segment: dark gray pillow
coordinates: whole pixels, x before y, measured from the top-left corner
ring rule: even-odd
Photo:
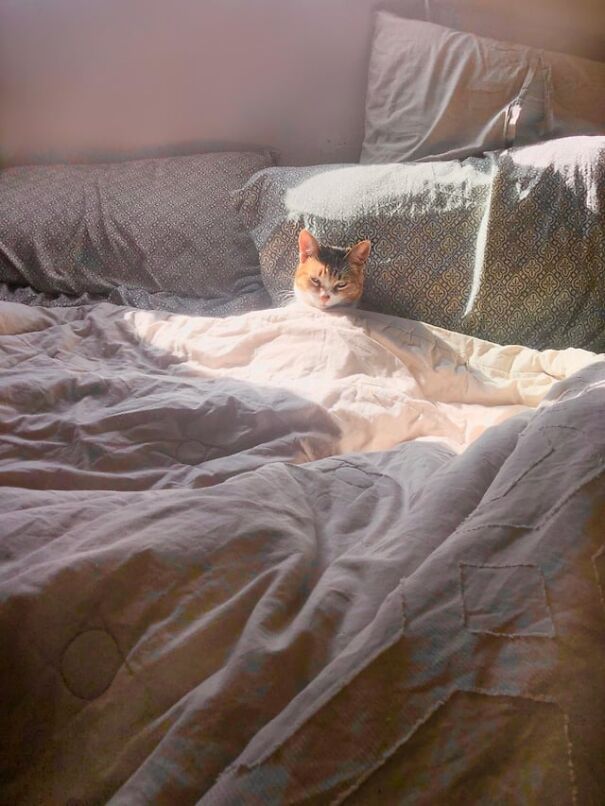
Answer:
[[[13,286],[24,286],[48,294],[111,296],[119,301],[169,300],[178,309],[178,299],[203,299],[209,313],[217,306],[222,313],[266,306],[267,300],[260,276],[257,251],[234,207],[231,194],[259,170],[273,163],[269,154],[235,152],[90,165],[25,166],[0,170],[0,281]]]
[[[564,139],[458,162],[355,166],[336,165],[307,168],[270,168],[257,173],[236,196],[242,217],[258,247],[264,283],[276,305],[286,300],[297,261],[297,232],[305,225],[324,243],[343,246],[368,237],[373,243],[361,307],[418,320],[501,343],[518,343],[537,348],[581,347],[601,352],[605,345],[605,137]]]

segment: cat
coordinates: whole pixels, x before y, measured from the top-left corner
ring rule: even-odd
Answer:
[[[360,299],[363,291],[365,266],[371,252],[371,241],[363,240],[349,248],[321,245],[308,230],[302,229],[298,237],[299,255],[299,262],[294,275],[294,296],[300,302],[324,310],[339,306],[356,306]]]

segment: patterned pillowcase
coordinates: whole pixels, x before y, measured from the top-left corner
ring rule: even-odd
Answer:
[[[489,192],[490,175],[479,160],[470,160],[466,164],[448,163],[377,166],[331,165],[306,168],[271,168],[260,172],[236,195],[242,219],[249,229],[259,251],[263,281],[275,303],[280,304],[292,288],[293,273],[297,263],[297,232],[304,226],[309,228],[322,243],[343,246],[368,237],[374,244],[366,272],[366,280],[361,308],[427,321],[452,329],[461,329],[464,307],[471,291],[473,264],[477,234]]]
[[[148,306],[150,299],[178,310],[180,298],[206,300],[205,312],[233,312],[266,306],[268,300],[261,281],[257,252],[234,207],[230,194],[259,170],[273,164],[269,154],[235,152],[131,161],[113,164],[10,167],[0,172],[0,282],[49,294],[88,295],[108,297]]]
[[[582,347],[599,351],[605,349],[605,160],[605,138],[570,138],[563,140],[455,162],[356,166],[330,165],[307,168],[270,168],[257,173],[236,196],[240,213],[258,248],[263,280],[275,304],[283,303],[292,287],[293,274],[297,261],[297,232],[305,225],[325,244],[344,245],[369,237],[374,245],[367,269],[362,308],[418,320],[501,343],[519,343],[538,348]]]
[[[470,333],[500,343],[522,343],[539,349],[577,347],[605,353],[605,136],[568,137],[506,151],[499,155],[493,178],[490,202],[484,221],[485,241],[480,237],[474,286],[464,323]]]

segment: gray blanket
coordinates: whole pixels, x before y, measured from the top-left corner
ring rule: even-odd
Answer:
[[[106,305],[61,311],[0,303],[0,721],[0,771],[3,803],[238,804],[350,803],[599,804],[605,787],[605,361],[583,351],[541,352],[493,344],[375,313],[326,314],[296,307],[215,321],[137,312]]]

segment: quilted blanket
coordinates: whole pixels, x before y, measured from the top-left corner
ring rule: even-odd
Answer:
[[[581,350],[545,351],[498,345],[410,321],[373,313],[328,313],[293,307],[216,320],[147,312],[104,304],[68,309],[45,309],[0,302],[0,798],[9,804],[454,804],[602,804],[605,776],[605,360]]]

